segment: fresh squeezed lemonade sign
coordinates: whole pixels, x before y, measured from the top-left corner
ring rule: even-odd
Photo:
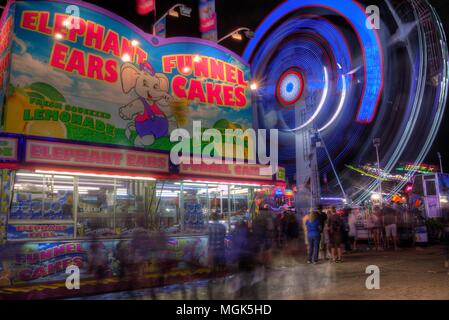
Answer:
[[[152,38],[120,18],[89,4],[75,3],[80,9],[80,16],[75,29],[72,18],[64,12],[69,3],[23,1],[15,3],[15,26],[12,52],[11,85],[7,96],[5,131],[24,134],[165,150],[171,150],[170,132],[177,128],[191,129],[193,120],[201,120],[204,128],[213,128],[223,131],[227,129],[245,129],[252,126],[252,114],[248,82],[250,70],[238,57],[211,43],[182,38],[171,40]],[[221,155],[223,150],[215,150]]]

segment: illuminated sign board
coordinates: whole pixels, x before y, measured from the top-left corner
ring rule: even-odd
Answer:
[[[231,128],[245,129],[252,127],[251,91],[249,87],[250,71],[248,65],[238,56],[213,42],[192,38],[159,38],[145,33],[120,17],[88,3],[73,1],[80,9],[81,14],[76,28],[65,11],[71,1],[21,1],[11,3],[15,11],[11,74],[5,109],[5,131],[20,134],[135,147],[168,151],[174,144],[169,140],[170,132],[177,128],[191,129],[193,121],[201,120],[203,128],[214,128],[220,130]]]
[[[415,171],[422,174],[430,174],[435,173],[438,171],[438,167],[434,165],[422,164],[406,164],[396,168],[396,170],[401,171]]]
[[[260,170],[263,168],[268,168],[269,166],[260,165],[254,164],[203,164],[205,163],[197,164],[190,164],[180,163],[180,173],[183,174],[205,176],[227,178],[249,179],[264,180],[272,181],[272,176],[262,175]]]
[[[78,167],[100,168],[105,169],[117,169],[129,171],[143,171],[159,173],[168,173],[169,169],[169,159],[167,154],[111,148],[99,147],[80,146],[78,145],[55,142],[42,141],[38,140],[28,140],[26,144],[26,152],[25,161],[35,163],[53,165],[62,165]]]
[[[278,170],[276,174],[276,180],[281,181],[285,181],[286,179],[286,175],[285,168],[281,167],[278,167]]]
[[[16,138],[12,138],[0,137],[0,161],[17,161],[18,159],[18,139]]]
[[[7,230],[7,234],[8,240],[36,239],[57,238],[68,238],[73,237],[74,233],[74,224],[32,224],[33,225],[26,224],[22,224],[18,225],[8,224]]]

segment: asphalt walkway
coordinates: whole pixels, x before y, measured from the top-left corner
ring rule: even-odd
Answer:
[[[332,300],[379,299],[407,300],[424,299],[449,299],[449,277],[448,270],[444,264],[444,248],[440,246],[422,248],[408,248],[397,251],[366,251],[346,254],[343,263],[331,263],[323,261],[316,265],[310,265],[305,263],[303,254],[290,254],[282,253],[276,256],[271,267],[265,270],[261,269],[250,274],[238,273],[217,279],[212,284],[213,292],[212,299],[267,299],[271,300],[292,299],[328,299]],[[132,291],[125,291],[99,295],[95,295],[82,298],[95,300],[112,299],[211,299],[210,292],[208,288],[209,281],[203,280],[167,286],[153,290],[147,289]],[[372,264],[380,268],[380,290],[370,290],[366,288],[366,282],[368,275],[365,269]],[[247,286],[245,290],[238,291],[246,280]]]

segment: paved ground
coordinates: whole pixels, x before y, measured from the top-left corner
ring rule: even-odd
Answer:
[[[233,299],[237,298],[248,299],[345,299],[349,300],[360,299],[399,299],[403,300],[424,299],[449,299],[449,274],[444,265],[444,247],[429,247],[427,248],[408,248],[397,252],[391,251],[374,252],[368,251],[353,253],[345,255],[344,263],[334,264],[324,261],[316,265],[309,265],[304,262],[304,253],[289,254],[281,253],[275,257],[272,267],[264,272],[261,270],[247,276],[248,280],[256,283],[241,297],[236,296],[235,291],[245,274],[237,274],[224,278],[217,279],[213,286],[215,299]],[[153,296],[148,289],[131,292],[122,292],[86,297],[84,299],[195,299],[209,299],[208,286],[208,281],[202,280],[185,284],[184,296],[182,286],[176,285],[156,289]],[[366,289],[365,283],[368,276],[365,272],[368,265],[377,265],[380,269],[380,290],[370,290]]]

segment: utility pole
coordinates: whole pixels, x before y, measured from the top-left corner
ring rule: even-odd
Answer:
[[[378,184],[380,199],[380,203],[382,207],[383,204],[382,185],[382,180],[380,168],[379,148],[380,146],[380,138],[374,138],[373,140],[373,144],[376,150],[377,159],[378,175]]]

